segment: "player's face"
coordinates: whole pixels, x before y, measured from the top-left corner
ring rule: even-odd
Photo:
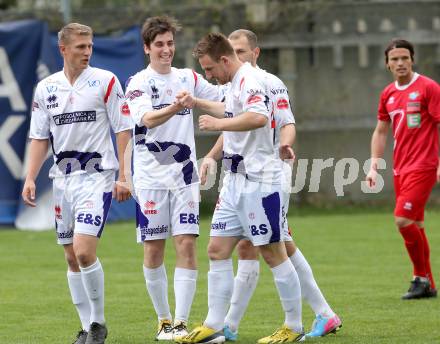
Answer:
[[[220,84],[225,84],[230,81],[229,76],[227,72],[226,66],[227,60],[226,62],[227,57],[221,57],[219,62],[215,62],[210,56],[204,55],[199,59],[200,67],[204,70],[206,78],[209,80],[214,79]]]
[[[76,70],[82,70],[88,67],[92,53],[93,42],[92,41],[92,36],[88,35],[72,35],[69,39],[67,43],[60,45],[60,51],[63,56],[65,65],[69,68]]]
[[[394,78],[400,82],[409,82],[412,77],[412,70],[413,62],[411,58],[410,51],[405,48],[394,48],[388,52],[388,61],[387,65],[391,73],[393,74]]]
[[[231,40],[231,38],[229,41],[238,57],[241,62],[247,62],[251,63],[251,65],[255,67],[256,66],[257,56],[258,58],[257,48],[256,48],[252,50],[246,37],[244,36],[240,36],[239,38]]]
[[[144,46],[145,53],[149,55],[151,64],[153,68],[158,71],[165,71],[170,70],[175,50],[174,38],[172,32],[166,32],[162,34],[158,34],[150,44],[150,46]]]

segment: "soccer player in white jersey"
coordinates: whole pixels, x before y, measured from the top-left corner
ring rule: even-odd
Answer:
[[[341,324],[339,317],[335,314],[326,301],[315,280],[310,266],[301,252],[296,246],[292,239],[287,221],[287,213],[289,205],[290,172],[283,179],[286,183],[286,191],[283,186],[284,199],[282,208],[284,240],[288,257],[292,262],[297,272],[300,281],[302,297],[307,301],[317,316],[312,329],[306,336],[312,337],[323,336],[339,328]],[[237,250],[239,259],[237,272],[234,282],[234,290],[231,301],[231,306],[226,317],[224,333],[227,340],[233,341],[237,340],[239,324],[244,314],[258,281],[259,271],[258,248],[253,246],[250,240],[244,239],[237,244]],[[295,121],[291,108],[287,89],[283,82],[276,76],[266,72],[266,77],[270,86],[270,92],[269,96],[273,106],[275,126],[274,143],[278,153],[278,147],[282,147],[280,159],[293,161],[294,155],[292,148],[295,138]],[[260,52],[257,42],[257,37],[252,31],[242,29],[232,32],[229,36],[229,40],[239,59],[243,62],[248,62],[257,68],[257,62]],[[200,168],[201,184],[206,181],[207,172],[216,161],[221,159],[223,148],[223,138],[221,135],[215,145],[205,158]]]
[[[119,183],[114,184],[115,174],[119,167],[119,182],[125,182],[123,156],[133,128],[129,113],[123,112],[124,98],[121,86],[115,75],[108,71],[89,66],[93,43],[93,33],[90,27],[75,23],[71,23],[62,28],[58,35],[60,52],[64,60],[64,69],[48,77],[38,83],[33,101],[30,134],[31,141],[30,146],[29,168],[22,194],[25,204],[36,207],[35,195],[36,191],[35,180],[45,159],[50,142],[54,158],[54,164],[48,176],[53,179],[53,192],[55,208],[55,220],[58,243],[63,245],[68,266],[67,278],[73,304],[76,308],[82,324],[82,329],[78,334],[75,344],[92,344],[104,343],[107,336],[104,314],[104,275],[102,266],[96,254],[98,242],[102,234],[111,202],[113,192],[118,201],[128,200],[130,192]],[[110,127],[115,131],[120,164],[116,159],[110,134]]]
[[[175,50],[174,38],[179,26],[174,18],[165,16],[148,18],[142,28],[144,49],[150,60],[149,66],[132,77],[126,89],[126,99],[135,122],[134,174],[133,178],[137,204],[136,214],[137,224],[137,242],[143,243],[144,251],[143,269],[147,289],[158,317],[157,340],[172,340],[174,336],[181,336],[187,334],[187,323],[196,288],[197,271],[196,252],[196,238],[199,233],[199,181],[195,150],[193,115],[192,110],[181,106],[175,99],[180,92],[189,92],[200,98],[219,99],[219,88],[209,83],[200,75],[189,69],[178,69],[171,66]],[[166,239],[172,236],[176,252],[176,265],[174,275],[175,313],[173,322],[168,301],[167,276],[164,264],[164,251]]]
[[[197,327],[186,336],[177,340],[182,343],[221,343],[225,341],[223,332],[224,320],[228,310],[233,289],[234,279],[231,255],[234,248],[242,236],[249,238],[254,245],[259,247],[263,258],[271,268],[285,314],[285,322],[273,335],[259,339],[259,343],[290,342],[301,341],[304,337],[301,315],[301,298],[299,280],[292,263],[287,256],[283,242],[281,206],[282,202],[281,179],[281,163],[276,154],[272,139],[273,133],[270,103],[267,84],[263,72],[257,70],[247,63],[243,64],[238,58],[228,40],[223,34],[211,33],[201,39],[194,50],[194,55],[198,60],[208,79],[214,78],[221,84],[232,83],[226,93],[224,105],[203,106],[209,102],[201,101],[200,107],[221,118],[204,115],[199,118],[200,130],[223,131],[224,166],[227,170],[217,206],[213,216],[208,251],[210,262],[210,269],[208,275],[208,314],[202,326]]]

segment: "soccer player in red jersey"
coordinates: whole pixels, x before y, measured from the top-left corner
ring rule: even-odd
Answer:
[[[378,110],[378,122],[372,137],[371,148],[371,167],[366,179],[371,187],[375,185],[377,173],[377,160],[383,156],[389,127],[392,127],[394,140],[393,157],[393,166],[396,203],[394,212],[395,222],[404,240],[405,245],[413,265],[413,279],[407,293],[403,295],[401,299],[414,299],[438,296],[431,270],[430,261],[430,250],[424,227],[424,209],[430,194],[436,182],[440,180],[438,125],[440,121],[440,86],[434,81],[413,71],[414,57],[414,47],[410,42],[400,39],[394,39],[385,50],[385,62],[395,81],[387,86],[381,93]]]

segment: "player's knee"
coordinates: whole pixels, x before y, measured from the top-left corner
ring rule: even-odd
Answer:
[[[288,258],[289,257],[291,257],[296,251],[296,246],[294,242],[292,241],[285,241],[285,245]]]
[[[96,255],[92,253],[87,251],[88,250],[79,249],[75,250],[75,255],[77,263],[82,267],[86,267],[92,265],[96,260]]]
[[[228,258],[225,255],[224,249],[220,245],[210,242],[208,246],[208,256],[210,260],[220,260]]]
[[[73,272],[78,272],[80,271],[78,263],[74,254],[73,251],[71,252],[65,252],[65,259],[67,263],[69,270]]]
[[[179,257],[187,259],[194,259],[196,255],[196,244],[195,237],[193,236],[185,236],[176,241],[176,252]]]
[[[257,260],[258,258],[258,248],[253,246],[251,242],[248,240],[242,240],[238,243],[237,248],[237,250],[238,256],[240,260]]]
[[[397,217],[396,215],[395,219],[395,223],[398,228],[402,228],[407,226],[413,223],[414,223],[414,221],[410,219],[402,217]]]

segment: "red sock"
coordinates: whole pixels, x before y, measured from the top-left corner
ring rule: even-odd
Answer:
[[[424,239],[421,232],[418,226],[414,223],[407,226],[399,228],[401,235],[403,236],[405,245],[413,265],[413,275],[415,276],[426,277],[427,274],[425,266]]]
[[[430,249],[427,237],[426,236],[424,228],[420,228],[420,231],[422,235],[424,246],[425,265],[425,269],[427,274],[430,281],[431,288],[435,290],[435,283],[432,274],[431,270],[430,257]]]

